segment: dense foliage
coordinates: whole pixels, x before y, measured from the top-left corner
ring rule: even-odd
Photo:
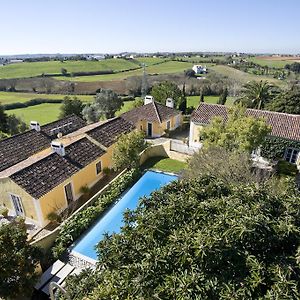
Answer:
[[[12,298],[18,295],[24,296],[30,294],[37,278],[38,278],[35,270],[38,264],[40,256],[40,251],[35,247],[31,246],[27,240],[27,235],[25,227],[16,223],[15,223],[13,224],[0,225],[0,264],[1,268],[0,275],[0,297],[8,298]]]
[[[214,117],[209,125],[201,130],[200,137],[206,147],[213,146],[223,147],[228,150],[235,150],[248,152],[252,151],[262,144],[263,141],[271,129],[263,118],[253,118],[255,117],[245,115],[245,108],[239,105],[237,105],[228,112],[228,119],[226,123],[221,117]]]
[[[250,108],[263,109],[267,103],[271,101],[273,99],[275,91],[273,86],[266,81],[262,81],[256,82],[258,81],[251,81],[245,84],[241,92],[241,96],[239,100],[236,102],[240,102],[242,103],[246,106]]]
[[[174,101],[175,105],[175,107],[178,107],[183,100],[184,102],[184,96],[182,92],[176,84],[170,81],[165,81],[160,83],[153,86],[151,90],[151,94],[154,98],[156,102],[157,101],[165,105],[166,103],[166,99],[171,97]]]
[[[61,110],[60,117],[61,118],[74,114],[80,117],[82,117],[82,111],[84,107],[82,101],[75,96],[72,98],[68,96],[65,96],[60,109]]]
[[[267,184],[259,187],[252,185],[242,185],[237,187],[225,184],[214,177],[205,176],[194,180],[176,182],[152,194],[150,198],[144,199],[137,210],[125,214],[125,225],[120,234],[106,237],[98,246],[99,256],[98,268],[94,271],[90,270],[81,275],[69,278],[66,287],[72,299],[209,299],[300,299],[300,230],[300,208],[299,195],[282,193],[276,194]]]
[[[55,241],[52,251],[54,258],[58,258],[66,251],[67,247],[71,245],[86,229],[90,227],[95,220],[112,204],[113,204],[122,193],[136,181],[140,174],[138,170],[133,169],[128,171],[127,171],[112,183],[109,187],[93,204],[93,205],[82,210],[78,213],[72,216],[63,224],[59,234]]]
[[[108,119],[114,117],[117,110],[118,111],[123,105],[123,100],[114,91],[107,89],[108,90],[102,89],[96,95],[93,103],[89,105],[86,105],[82,112],[85,119],[90,122],[96,122],[100,120],[100,118],[103,118]]]
[[[135,130],[127,134],[122,134],[118,139],[113,150],[112,160],[113,162],[113,166],[115,170],[119,170],[123,169],[127,167],[132,168],[138,167],[140,158],[139,155],[146,147],[146,143],[144,139],[145,135],[142,131]]]

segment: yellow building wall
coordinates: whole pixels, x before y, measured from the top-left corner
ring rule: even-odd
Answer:
[[[36,222],[39,222],[37,214],[37,210],[34,201],[37,201],[14,182],[9,178],[4,178],[0,179],[0,206],[3,206],[8,208],[12,214],[15,214],[15,209],[11,200],[10,195],[10,194],[14,194],[20,197],[21,199],[24,212],[24,216]]]
[[[41,213],[44,224],[48,222],[47,217],[49,213],[54,212],[59,212],[66,208],[68,204],[66,199],[65,194],[64,186],[71,182],[72,183],[74,198],[76,199],[81,196],[81,188],[86,186],[90,187],[103,177],[103,172],[97,175],[96,172],[96,164],[101,161],[102,168],[102,172],[104,168],[111,167],[112,150],[112,146],[107,149],[107,153],[106,153],[98,159],[94,161],[84,168],[56,187],[38,200],[40,201]]]
[[[193,142],[197,142],[197,144],[200,140],[200,136],[202,128],[203,130],[203,125],[200,125],[194,124],[193,137],[192,135],[193,141]]]

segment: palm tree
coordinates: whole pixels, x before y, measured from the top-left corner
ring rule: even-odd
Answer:
[[[237,99],[237,102],[245,104],[247,107],[252,108],[260,109],[264,108],[265,104],[271,100],[273,98],[274,94],[274,86],[270,84],[266,81],[260,80],[262,81],[251,81],[247,83],[243,86],[242,94],[241,98]]]

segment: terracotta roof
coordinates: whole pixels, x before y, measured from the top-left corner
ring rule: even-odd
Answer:
[[[25,132],[0,141],[0,172],[20,162],[50,146],[51,140],[57,138],[57,134],[50,130],[60,127],[59,131],[67,134],[87,125],[82,119],[74,115],[72,115],[62,119],[48,124],[41,127],[41,131],[30,130]]]
[[[262,110],[250,109],[246,109],[246,115],[256,117],[256,118],[261,117],[265,118],[266,122],[273,128],[270,135],[298,141],[300,141],[300,115],[295,115]],[[210,123],[212,118],[216,116],[220,116],[227,122],[227,118],[228,108],[223,105],[201,103],[198,107],[194,112],[190,120],[195,123],[206,124]]]
[[[112,145],[117,139],[119,135],[123,133],[127,133],[133,130],[134,126],[129,122],[122,118],[118,117],[117,117],[106,122],[91,130],[86,132],[89,136],[90,136],[95,140],[106,147],[108,147]]]
[[[66,147],[65,152],[67,153],[63,157],[55,153],[53,153],[29,166],[11,175],[10,177],[14,182],[20,186],[29,194],[35,198],[39,198],[52,190],[52,189],[66,180],[93,161],[102,156],[105,152],[101,148],[94,144],[86,138],[82,138],[82,139]]]
[[[178,115],[181,112],[173,108],[168,107],[157,102],[152,102],[137,108],[135,108],[129,111],[122,114],[121,117],[130,122],[134,124],[141,120],[145,120],[149,122],[157,122],[161,123],[162,122],[170,119],[170,117]]]

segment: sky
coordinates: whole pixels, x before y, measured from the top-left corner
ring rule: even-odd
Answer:
[[[300,23],[299,18],[300,0],[0,0],[0,55],[50,53],[116,53],[128,51],[143,52],[159,52],[210,51],[224,52],[231,51],[253,53],[300,53]]]

